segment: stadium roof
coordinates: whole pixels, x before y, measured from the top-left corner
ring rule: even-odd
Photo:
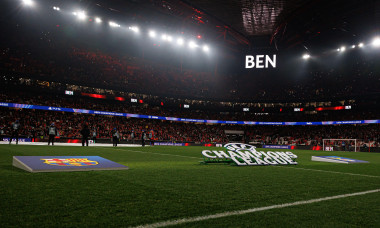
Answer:
[[[213,0],[133,0],[126,1],[119,0],[88,0],[91,2],[115,12],[127,13],[135,19],[150,24],[157,24],[161,23],[176,29],[190,29],[203,38],[215,41],[220,41],[236,48],[256,48],[260,46],[276,46],[289,47],[301,44],[325,32],[330,36],[335,36],[339,38],[357,36],[365,26],[368,30],[376,28],[380,21],[380,2],[375,0],[362,1],[358,0],[338,0],[334,1],[328,0],[231,0],[227,1]]]

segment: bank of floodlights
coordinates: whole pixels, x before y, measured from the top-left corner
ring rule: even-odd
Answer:
[[[310,55],[309,54],[305,54],[301,57],[305,60],[306,60],[310,58]]]
[[[204,52],[208,52],[209,51],[209,47],[206,45],[205,44],[202,48],[202,49]]]
[[[139,27],[135,26],[130,26],[129,29],[136,33],[139,33]]]
[[[86,13],[84,12],[86,11],[76,11],[72,13],[72,14],[78,18],[80,20],[85,20],[87,17]]]
[[[152,30],[151,29],[148,33],[149,37],[154,38],[156,37],[156,32]]]
[[[189,47],[189,48],[193,49],[197,47],[198,46],[194,41],[190,41],[188,45]]]
[[[110,21],[109,24],[110,27],[120,27],[122,26],[112,21]]]
[[[26,6],[33,6],[34,5],[34,1],[30,0],[22,0],[23,4]]]
[[[147,34],[150,38],[154,38],[158,37],[162,40],[167,42],[172,43],[178,46],[187,46],[191,49],[195,49],[198,48],[202,50],[202,51],[206,53],[210,51],[210,48],[206,45],[197,44],[194,40],[184,42],[186,41],[181,37],[174,37],[165,33],[162,33],[160,37],[154,30],[149,30],[148,29]],[[75,18],[81,21],[85,21],[89,17],[84,10],[76,10],[71,13]],[[33,0],[20,0],[24,6],[32,7],[36,4]],[[140,33],[140,28],[136,26],[130,26],[127,28],[135,33]],[[100,17],[93,17],[93,20],[91,19],[88,21],[94,21],[96,24],[100,24],[104,22],[103,21]],[[121,27],[121,25],[113,21],[109,21],[108,24],[111,27],[118,28],[116,27]],[[55,11],[61,11],[61,8],[57,6],[51,6],[53,7],[49,9],[53,9]],[[202,38],[199,34],[197,37],[198,39]]]
[[[184,44],[184,40],[182,38],[178,38],[177,40],[177,44],[181,46]]]
[[[380,37],[375,37],[372,42],[372,45],[377,48],[380,47]]]

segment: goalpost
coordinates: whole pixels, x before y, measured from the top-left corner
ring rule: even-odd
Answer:
[[[359,147],[359,146],[357,142],[357,139],[323,139],[323,151],[333,151],[335,147],[336,148],[339,150],[346,151],[356,151],[354,152],[360,151],[356,149]]]

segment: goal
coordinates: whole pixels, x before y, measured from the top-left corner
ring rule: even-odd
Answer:
[[[354,152],[360,151],[357,139],[323,139],[323,151],[356,151]]]

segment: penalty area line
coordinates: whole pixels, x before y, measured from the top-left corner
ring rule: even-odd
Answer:
[[[322,172],[338,174],[342,174],[354,176],[370,177],[373,178],[380,178],[380,176],[375,176],[371,175],[361,174],[350,173],[334,171],[324,170],[315,169],[301,168],[296,167],[280,166],[273,166],[276,167],[286,168],[295,169],[311,171]]]
[[[374,193],[380,192],[380,189],[375,189],[373,190],[339,195],[327,197],[308,200],[302,201],[297,201],[292,203],[288,203],[269,206],[264,207],[254,208],[243,210],[224,212],[211,215],[202,216],[172,220],[143,225],[137,226],[133,228],[149,228],[162,227],[182,224],[186,223],[197,222],[206,220],[219,218],[231,216],[240,215],[262,211],[268,210],[288,207],[302,205],[331,200],[350,197],[369,194]]]
[[[170,154],[158,153],[150,152],[140,151],[125,149],[115,149],[117,150],[124,151],[128,151],[132,152],[141,153],[153,154],[157,155],[170,156],[182,157],[186,158],[203,159],[199,157],[195,157],[180,155]]]

